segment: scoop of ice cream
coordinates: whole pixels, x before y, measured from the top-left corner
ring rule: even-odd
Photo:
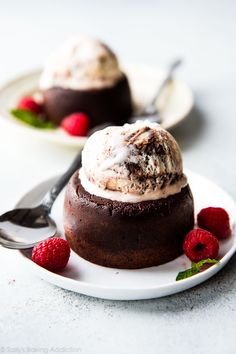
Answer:
[[[148,195],[162,191],[159,195],[163,197],[166,192],[168,195],[168,188],[171,189],[170,195],[180,191],[183,186],[186,185],[186,178],[183,173],[181,153],[178,145],[173,137],[156,123],[144,122],[141,121],[134,124],[126,124],[122,127],[118,126],[113,126],[97,132],[92,135],[88,140],[84,148],[82,155],[82,169],[83,181],[86,179],[91,184],[97,187],[101,190],[106,190],[139,196],[146,195],[148,200]]]
[[[77,38],[73,38],[66,43],[50,57],[40,78],[40,89],[46,89],[58,86],[60,87],[74,89],[87,89],[112,86],[122,75],[116,56],[105,44],[93,38],[87,37],[81,37]]]

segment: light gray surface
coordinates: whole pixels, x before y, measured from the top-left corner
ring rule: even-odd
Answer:
[[[116,1],[14,1],[0,2],[0,35],[1,51],[0,83],[18,74],[41,65],[49,51],[70,34],[82,32],[96,35],[108,41],[123,59],[162,65],[174,56],[182,55],[187,63],[179,74],[189,83],[195,92],[196,108],[187,121],[173,131],[183,150],[184,162],[187,167],[210,178],[222,186],[236,199],[236,141],[235,137],[236,119],[235,91],[236,73],[235,65],[236,1]],[[67,292],[50,285],[29,274],[15,252],[0,249],[0,351],[37,352],[57,351],[65,352],[76,348],[82,353],[196,353],[234,353],[236,330],[235,321],[236,299],[236,256],[217,276],[197,288],[167,298],[136,302],[116,302],[99,300]],[[76,152],[38,141],[26,140],[26,136],[18,136],[14,132],[0,126],[0,161],[1,167],[0,182],[0,212],[12,207],[16,200],[29,188],[41,180],[62,171]]]

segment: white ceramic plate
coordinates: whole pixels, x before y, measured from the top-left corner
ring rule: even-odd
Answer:
[[[176,293],[185,290],[203,282],[218,272],[229,261],[236,249],[236,235],[234,227],[233,229],[232,236],[227,240],[220,243],[220,263],[209,268],[203,272],[184,280],[176,282],[175,279],[179,271],[187,269],[190,265],[190,262],[184,254],[173,261],[160,266],[135,270],[123,270],[103,267],[91,263],[81,258],[72,251],[69,262],[65,270],[59,274],[48,271],[33,263],[28,256],[22,252],[19,252],[24,258],[28,266],[28,270],[33,271],[43,279],[60,287],[80,293],[100,298],[116,300],[133,300],[146,299],[160,297]],[[195,206],[196,214],[202,207],[213,206],[220,206],[225,208],[229,212],[233,226],[235,224],[236,216],[236,205],[229,195],[212,182],[201,176],[191,172],[187,172],[189,180],[195,200]],[[19,207],[36,205],[55,180],[56,179],[50,179],[37,186],[23,197],[17,206]],[[62,223],[63,203],[64,193],[62,192],[55,204],[52,214],[58,225],[60,231],[63,233]]]
[[[13,124],[14,128],[21,129],[21,133],[29,133],[34,138],[39,138],[48,140],[55,143],[60,143],[69,146],[75,146],[81,148],[84,144],[87,138],[79,137],[72,137],[59,128],[53,131],[39,130],[41,129],[31,127],[17,120],[9,114],[10,109],[16,107],[19,99],[26,95],[31,94],[37,91],[39,78],[41,71],[39,70],[22,76],[8,83],[0,89],[0,116],[5,124]],[[184,119],[190,111],[193,105],[193,96],[189,87],[181,80],[175,79],[169,89],[164,92],[158,103],[159,108],[163,119],[163,127],[169,129]],[[156,91],[160,82],[164,75],[164,71],[156,67],[134,64],[124,65],[124,70],[129,78],[132,94],[134,100],[135,106],[141,107],[150,101],[153,95]]]

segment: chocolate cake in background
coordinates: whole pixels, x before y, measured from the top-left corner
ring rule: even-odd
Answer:
[[[92,135],[88,140],[84,148],[82,156],[82,168],[74,174],[69,183],[66,192],[64,208],[64,225],[66,237],[72,249],[80,256],[94,263],[109,267],[130,269],[154,266],[173,260],[182,253],[182,245],[185,235],[193,228],[194,220],[194,211],[193,198],[186,177],[183,173],[181,153],[177,143],[171,135],[157,124],[146,122],[139,122],[129,125],[109,127]]]
[[[50,57],[41,76],[39,85],[43,95],[45,110],[47,117],[56,124],[59,125],[62,119],[69,114],[77,112],[84,112],[91,118],[91,127],[112,120],[115,124],[120,125],[125,123],[132,113],[132,106],[131,95],[128,81],[126,76],[121,70],[117,59],[114,53],[103,43],[95,39],[87,37],[79,37],[71,40]]]

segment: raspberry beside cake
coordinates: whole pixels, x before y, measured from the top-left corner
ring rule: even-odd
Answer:
[[[43,95],[45,111],[48,118],[58,126],[64,117],[75,112],[84,112],[91,118],[91,127],[112,120],[115,124],[120,125],[125,123],[132,113],[132,108],[131,95],[128,81],[126,76],[121,70],[117,59],[114,53],[103,43],[90,37],[82,37],[72,40],[67,43],[57,52],[50,58],[41,76],[40,83],[40,88]]]
[[[193,214],[194,210],[192,193],[182,169],[182,160],[179,148],[174,138],[157,124],[145,122],[138,122],[132,125],[126,124],[121,127],[109,127],[92,135],[85,145],[82,157],[82,168],[73,175],[67,187],[64,208],[64,225],[66,237],[72,249],[80,256],[94,263],[109,267],[130,269],[154,266],[173,260],[182,253],[182,246],[185,235],[193,228],[194,220]]]

